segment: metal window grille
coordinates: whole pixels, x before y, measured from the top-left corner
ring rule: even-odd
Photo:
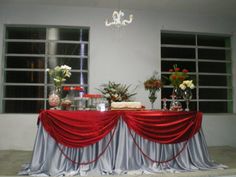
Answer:
[[[11,25],[5,27],[5,32],[3,56],[4,60],[4,67],[3,71],[4,75],[4,80],[2,84],[3,95],[1,112],[6,113],[36,113],[43,109],[49,108],[47,98],[50,90],[53,85],[50,81],[49,75],[46,71],[47,68],[51,69],[58,65],[67,65],[72,67],[72,77],[66,81],[65,85],[69,86],[78,85],[83,86],[87,91],[88,87],[88,81],[89,41],[89,28],[85,27],[71,27],[49,26],[17,26]]]
[[[231,41],[230,36],[226,35],[205,34],[197,33],[188,33],[165,31],[161,31],[161,66],[162,78],[168,78],[170,74],[169,69],[174,67],[172,66],[176,63],[178,67],[187,69],[191,72],[189,74],[191,79],[194,80],[196,87],[193,91],[193,98],[190,104],[190,109],[197,110],[207,113],[231,113],[233,108],[232,89],[232,77],[231,54]],[[170,86],[170,82],[166,79],[165,86],[162,90],[162,98],[166,98],[171,102],[170,96],[172,92],[172,86]],[[185,106],[185,101],[180,100],[183,106]]]

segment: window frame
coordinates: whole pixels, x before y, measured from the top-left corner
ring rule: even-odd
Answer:
[[[81,60],[86,59],[88,64],[87,69],[74,69],[72,68],[71,73],[87,73],[87,84],[81,84],[87,91],[89,88],[89,61],[90,55],[89,57],[90,49],[90,27],[80,26],[70,26],[48,25],[20,25],[8,24],[4,26],[3,34],[2,61],[2,82],[1,86],[2,90],[1,95],[1,103],[0,112],[2,113],[9,114],[4,111],[4,101],[9,100],[20,100],[33,101],[38,100],[44,102],[43,107],[45,110],[47,107],[48,97],[49,93],[48,88],[53,87],[53,83],[48,82],[48,74],[47,70],[50,57],[61,58],[77,58]],[[6,97],[5,92],[5,86],[44,86],[43,98],[28,98]],[[46,39],[8,39],[6,35],[8,27],[39,28],[44,28],[46,31]],[[19,83],[11,82],[7,83],[5,79],[6,77],[6,71],[11,71],[44,72],[44,79],[43,83]],[[34,69],[26,68],[6,68],[6,57],[10,56],[15,57],[42,57],[44,61],[44,69],[40,69],[38,68]],[[25,42],[40,43],[44,43],[45,47],[45,51],[44,54],[32,54],[28,53],[26,54],[22,54],[12,53],[8,54],[6,50],[6,46],[8,42],[14,42],[21,43]],[[49,54],[48,50],[48,46],[50,43],[59,44],[57,43],[70,44],[83,44],[87,45],[88,50],[87,51],[87,55],[65,55]],[[57,40],[53,40],[49,39],[49,28],[64,29],[78,29],[80,32],[84,30],[88,30],[88,41],[82,41],[82,37],[79,41],[67,40],[63,40],[59,39]],[[62,84],[65,86],[75,86],[79,84],[69,83],[71,84]],[[19,113],[13,113],[16,114],[21,114]]]
[[[233,106],[234,102],[233,98],[233,78],[232,69],[233,65],[232,60],[232,47],[231,49],[232,43],[232,36],[227,34],[217,34],[194,32],[188,32],[170,31],[162,30],[160,36],[161,38],[163,33],[174,34],[190,35],[194,35],[195,39],[195,45],[169,44],[162,44],[162,40],[160,43],[161,43],[161,49],[162,51],[162,47],[175,48],[188,48],[195,49],[195,58],[192,59],[188,58],[163,58],[161,53],[161,63],[166,61],[185,62],[185,61],[190,62],[194,62],[195,64],[195,72],[189,72],[189,76],[191,77],[191,75],[196,77],[196,98],[191,100],[195,102],[196,102],[197,111],[199,111],[200,103],[201,102],[227,102],[228,106],[230,104],[232,105],[227,107],[228,112],[221,112],[224,113],[233,113]],[[199,94],[199,90],[204,88],[211,89],[226,89],[231,90],[231,93],[232,97],[229,99],[201,99]],[[227,38],[228,37],[230,41],[230,46],[228,47],[221,47],[209,46],[199,45],[198,42],[198,36],[200,35],[204,35],[216,37],[223,37]],[[213,75],[230,77],[230,85],[224,86],[207,86],[199,85],[199,77],[202,75],[207,76],[211,76]],[[199,71],[199,64],[200,62],[204,62],[221,63],[230,64],[230,69],[231,67],[230,73],[225,72],[225,73],[202,72]],[[229,59],[222,60],[212,59],[205,59],[199,58],[198,53],[199,55],[199,49],[204,49],[223,50],[227,51],[231,54]],[[165,71],[161,71],[161,75],[169,75],[170,73],[171,72]],[[173,86],[167,85],[163,86],[166,88],[173,88]],[[171,99],[167,99],[167,101],[171,101]],[[183,102],[183,99],[179,100]]]

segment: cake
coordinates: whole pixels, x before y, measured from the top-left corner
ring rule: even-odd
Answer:
[[[141,109],[142,107],[142,106],[141,102],[112,102],[111,105],[111,109],[114,110],[126,110],[124,109],[132,110]]]

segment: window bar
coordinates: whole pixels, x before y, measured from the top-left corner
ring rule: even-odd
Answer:
[[[47,76],[48,76],[46,68],[47,70],[48,66],[49,59],[48,55],[47,57],[49,44],[48,39],[48,34],[49,36],[48,27],[46,30],[46,41],[47,41],[45,45],[46,49],[45,50],[45,61],[44,59],[45,63],[45,72],[44,83],[46,87],[44,87],[44,99],[45,97],[44,105],[44,109],[47,109],[47,105],[48,91],[47,92],[48,85],[47,80],[48,80]]]
[[[198,59],[198,47],[197,49],[198,43],[198,36],[196,33],[195,38],[195,46],[196,44],[195,52],[196,66],[195,64],[196,68],[195,67],[196,71],[196,84],[195,82],[196,86],[196,94],[197,106],[197,110],[198,112],[200,108],[199,105],[199,72],[198,65],[199,67],[198,62],[199,62]]]
[[[83,85],[84,83],[84,77],[83,72],[80,72],[80,85]],[[80,53],[81,51],[80,55],[83,56],[84,56],[84,44],[81,44],[80,47]],[[80,70],[83,70],[83,57],[80,57]],[[82,41],[83,34],[83,30],[81,28],[80,30],[80,41]],[[83,92],[80,92],[80,96],[82,96]]]

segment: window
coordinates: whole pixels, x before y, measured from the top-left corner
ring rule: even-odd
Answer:
[[[216,35],[192,33],[180,33],[163,31],[161,34],[161,66],[162,76],[167,77],[171,74],[167,71],[175,64],[179,67],[188,69],[190,71],[189,76],[196,82],[196,89],[193,90],[193,98],[190,104],[190,109],[197,110],[207,113],[231,113],[233,108],[232,107],[233,102],[232,93],[232,83],[231,60],[231,53],[230,36]],[[162,90],[162,98],[167,98],[169,99],[172,92],[172,88],[167,80],[166,85]],[[184,102],[181,103],[185,106]]]
[[[24,26],[6,26],[4,42],[5,46],[3,54],[4,60],[4,80],[3,85],[2,112],[7,113],[37,113],[39,110],[49,108],[47,98],[52,86],[53,86],[46,71],[47,68],[54,68],[55,66],[64,64],[72,67],[72,77],[66,81],[65,85],[71,86],[76,85],[82,85],[87,91],[88,87],[88,71],[89,37],[89,29],[82,27],[60,27]]]

